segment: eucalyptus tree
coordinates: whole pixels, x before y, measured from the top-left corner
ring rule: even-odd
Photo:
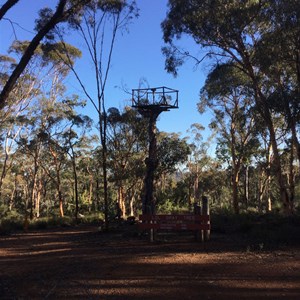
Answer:
[[[90,138],[88,138],[86,132],[91,128],[92,124],[92,120],[88,116],[80,115],[75,112],[74,107],[75,107],[81,104],[78,101],[78,97],[74,97],[73,99],[68,99],[64,101],[69,108],[66,112],[66,119],[69,124],[63,133],[64,144],[63,146],[70,157],[73,171],[74,186],[75,210],[75,219],[78,220],[79,210],[79,191],[78,168],[78,164],[77,162],[82,155],[81,153],[86,150],[90,150],[91,146],[90,142]]]
[[[243,165],[247,165],[251,162],[251,157],[257,149],[259,144],[257,136],[257,131],[254,116],[255,112],[253,94],[251,89],[248,85],[247,80],[242,72],[231,64],[222,64],[215,67],[208,76],[204,86],[201,90],[201,100],[198,105],[199,111],[202,113],[207,108],[211,109],[214,115],[214,118],[210,125],[213,128],[217,131],[219,136],[218,141],[218,154],[223,153],[223,157],[229,155],[229,163],[232,168],[232,194],[233,206],[235,213],[239,214],[239,205],[238,188],[240,180],[240,175]]]
[[[174,133],[158,132],[157,141],[157,167],[155,171],[154,177],[157,187],[155,192],[156,194],[156,200],[157,204],[161,205],[163,200],[172,200],[173,190],[177,184],[178,179],[176,175],[178,174],[181,167],[186,163],[191,152],[190,147],[185,139],[180,138],[178,134]],[[167,188],[167,182],[170,185]],[[161,197],[165,195],[167,197]],[[173,203],[175,200],[173,197]]]
[[[62,102],[60,99],[46,98],[41,99],[39,109],[39,113],[35,111],[35,120],[34,122],[37,127],[36,135],[31,140],[23,134],[21,139],[23,145],[31,155],[33,153],[32,144],[36,145],[41,144],[43,151],[43,156],[39,155],[37,162],[39,168],[42,168],[52,182],[55,187],[59,206],[60,217],[64,217],[65,193],[69,190],[64,183],[65,179],[64,177],[69,167],[68,154],[71,158],[71,169],[73,173],[75,184],[77,184],[76,159],[74,148],[77,141],[84,137],[78,137],[79,130],[75,133],[72,128],[75,126],[80,128],[84,123],[84,118],[74,113],[74,109],[80,105],[85,105],[76,97],[71,98],[65,98]],[[78,202],[74,213],[78,214]],[[74,191],[79,192],[78,189]]]
[[[203,141],[203,137],[202,133],[205,129],[205,127],[199,123],[195,123],[190,126],[187,132],[189,133],[189,138],[191,142],[190,145],[191,153],[190,153],[187,165],[189,176],[189,204],[191,208],[194,201],[195,203],[200,201],[200,196],[199,181],[202,170],[205,166],[207,161],[207,153],[208,143]]]
[[[274,87],[273,91],[272,104],[275,110],[283,112],[290,130],[293,144],[296,149],[296,155],[300,162],[300,150],[299,135],[297,131],[299,127],[300,119],[299,109],[300,109],[299,101],[300,87],[300,43],[299,39],[300,31],[300,10],[298,1],[294,0],[289,0],[285,1],[275,1],[266,12],[266,16],[269,17],[272,23],[272,29],[263,35],[259,45],[260,49],[258,59],[260,64],[268,75],[268,80],[273,82]]]
[[[27,149],[30,156],[33,160],[33,168],[32,172],[28,170],[27,174],[31,174],[32,182],[29,193],[30,197],[29,203],[30,211],[30,217],[33,218],[33,205],[36,209],[36,216],[39,216],[39,209],[40,189],[39,189],[41,177],[39,175],[42,164],[40,158],[43,142],[42,136],[43,126],[52,118],[52,114],[45,114],[41,108],[43,105],[46,110],[49,106],[43,99],[43,92],[49,92],[49,103],[55,104],[57,100],[64,92],[63,80],[67,75],[69,69],[65,67],[60,58],[55,55],[55,51],[61,46],[58,43],[50,45],[42,44],[37,48],[33,58],[26,68],[26,72],[18,82],[16,88],[12,91],[11,96],[16,92],[18,97],[23,98],[21,103],[25,107],[23,110],[19,109],[19,111],[15,112],[16,109],[10,111],[10,120],[16,120],[12,122],[14,129],[18,123],[20,127],[24,127],[21,131],[22,135],[19,144],[23,149]],[[12,46],[10,50],[17,54],[24,52],[29,42],[16,41]],[[81,54],[76,48],[68,45],[69,55],[73,60]]]
[[[2,128],[5,129],[6,136],[5,143],[5,157],[1,174],[1,183],[6,174],[6,168],[8,161],[8,155],[12,153],[16,150],[16,141],[28,150],[33,161],[33,170],[26,173],[32,175],[32,179],[28,194],[30,198],[28,202],[30,209],[30,217],[33,218],[33,205],[37,206],[36,215],[39,216],[39,203],[40,193],[38,177],[40,166],[40,157],[42,149],[40,135],[41,127],[46,122],[45,118],[51,118],[52,116],[41,113],[41,106],[45,104],[41,99],[46,96],[43,94],[49,92],[50,102],[55,103],[57,98],[64,93],[63,79],[67,76],[69,70],[61,60],[61,56],[64,55],[62,50],[67,47],[69,56],[73,63],[75,59],[80,56],[80,51],[70,45],[64,45],[63,49],[60,49],[61,44],[57,43],[50,44],[42,44],[38,46],[31,61],[27,65],[22,76],[18,81],[15,87],[11,92],[8,98],[7,106],[1,110],[2,120]],[[10,53],[16,56],[21,56],[27,48],[29,43],[28,41],[15,41],[10,48]],[[12,65],[15,63],[14,59],[9,57],[5,59]],[[3,71],[1,78],[6,78],[10,75]],[[61,53],[59,57],[54,53],[59,49]],[[19,134],[23,135],[19,139]]]
[[[79,19],[85,10],[93,0],[57,0],[57,5],[55,9],[45,8],[39,11],[39,16],[36,20],[36,28],[35,26],[36,33],[32,40],[30,41],[18,63],[15,66],[6,81],[0,94],[0,109],[2,109],[6,106],[9,95],[15,86],[19,78],[25,69],[43,39],[54,40],[53,30],[61,23],[70,22],[75,19]],[[0,9],[0,21],[7,11],[14,8],[14,5],[19,1],[7,0]]]
[[[147,137],[148,124],[146,119],[141,116],[138,112],[127,107],[122,112],[115,108],[108,109],[108,144],[109,170],[112,175],[110,181],[114,182],[118,191],[118,204],[122,217],[126,217],[126,212],[130,211],[131,216],[134,212],[133,201],[143,185],[144,175],[146,167],[145,160],[148,154]],[[158,150],[157,148],[158,164],[155,176],[156,184],[163,189],[168,176],[175,173],[179,165],[185,162],[190,151],[188,144],[184,139],[180,139],[177,134],[170,134],[163,132],[159,132],[158,137]]]
[[[272,18],[266,13],[271,10],[271,16],[275,16],[271,8],[279,1],[250,1],[252,0],[223,2],[222,0],[213,1],[197,0],[199,1],[190,0],[186,1],[178,0],[170,0],[167,16],[162,25],[165,41],[169,46],[164,49],[166,56],[166,69],[176,74],[178,67],[183,63],[186,56],[193,56],[187,51],[179,51],[174,42],[185,34],[192,37],[196,43],[201,48],[208,51],[207,54],[210,58],[214,58],[221,63],[234,63],[235,67],[245,74],[248,79],[252,89],[257,113],[264,122],[264,126],[268,129],[273,152],[273,164],[280,192],[280,197],[283,208],[286,213],[290,213],[293,209],[293,205],[289,198],[288,192],[288,188],[284,179],[281,159],[279,151],[272,113],[272,108],[269,103],[272,90],[269,85],[266,85],[264,79],[269,76],[260,65],[257,61],[258,44],[266,33],[271,32],[274,28]],[[201,59],[196,62],[200,63]]]
[[[28,65],[22,76],[10,94],[7,100],[7,104],[0,112],[0,124],[3,140],[3,150],[4,154],[2,162],[0,185],[0,195],[1,193],[2,184],[10,167],[13,163],[13,158],[16,146],[16,140],[23,126],[22,118],[28,111],[28,107],[30,104],[41,92],[40,88],[45,78],[38,75],[41,71],[41,59],[34,59]],[[3,86],[9,76],[9,71],[14,65],[16,61],[12,56],[1,56],[0,86]],[[11,46],[8,53],[15,55],[21,55],[24,47],[28,43],[16,41]]]
[[[265,80],[269,86],[272,86],[272,92],[269,98],[269,104],[277,114],[281,114],[285,119],[286,127],[285,144],[285,148],[282,154],[283,161],[287,166],[285,171],[289,188],[289,194],[292,206],[295,199],[296,176],[300,174],[296,167],[296,160],[298,160],[298,166],[300,166],[300,144],[299,140],[300,108],[299,100],[300,92],[300,44],[299,40],[300,28],[300,11],[298,1],[289,0],[287,1],[275,1],[266,12],[266,17],[270,19],[272,24],[272,29],[262,35],[258,48],[257,61],[267,75]]]
[[[158,137],[157,154],[158,152],[158,164],[156,172],[158,178],[162,174],[174,173],[179,165],[185,163],[191,150],[186,140],[180,138],[178,134],[174,133],[159,132]]]
[[[69,66],[73,72],[86,96],[94,107],[98,115],[99,127],[99,136],[101,143],[101,147],[102,159],[101,159],[103,178],[105,221],[106,231],[108,228],[108,201],[107,146],[107,115],[106,108],[105,93],[108,82],[109,76],[117,34],[122,32],[127,29],[128,25],[133,17],[137,16],[137,10],[135,1],[113,0],[92,0],[80,18],[73,18],[71,24],[72,27],[79,32],[88,50],[88,54],[92,64],[94,79],[94,90],[89,90],[86,86],[83,75],[70,64]],[[67,59],[66,63],[69,63]]]
[[[111,174],[111,181],[115,183],[117,189],[118,209],[124,219],[128,211],[130,215],[134,215],[134,201],[143,182],[143,175],[145,171],[145,164],[143,163],[147,155],[147,121],[139,115],[137,111],[132,109],[129,107],[125,107],[124,111],[120,111],[116,108],[108,108],[108,143],[107,143],[109,163],[109,167]]]

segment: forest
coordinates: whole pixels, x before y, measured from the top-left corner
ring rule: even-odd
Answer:
[[[139,16],[139,5],[161,6],[164,1],[126,0],[0,0],[0,25],[8,23],[14,40],[0,55],[0,299],[137,299],[192,299],[297,300],[300,294],[300,100],[300,0],[166,0],[166,15],[159,25],[163,47],[159,49],[166,69],[157,71],[178,78],[186,65],[193,63],[196,80],[187,84],[198,84],[199,95],[195,107],[188,107],[199,115],[199,122],[191,122],[187,136],[158,129],[154,122],[160,113],[178,107],[178,91],[164,86],[156,87],[139,78],[140,85],[124,89],[124,105],[117,108],[109,91],[116,53],[116,46],[121,39],[129,39],[130,28]],[[13,17],[23,2],[31,3],[30,9],[45,2],[56,5],[32,12],[35,28],[23,28],[20,19]],[[176,102],[162,92],[159,102],[149,102],[148,91],[154,96],[159,89],[176,92]],[[201,117],[208,113],[211,117],[208,136]],[[160,226],[163,219],[180,221],[175,227]],[[30,32],[29,39],[18,39],[16,33],[20,28],[24,34]],[[197,78],[202,70],[206,77],[202,85]],[[91,70],[83,72],[82,63]],[[135,64],[129,63],[136,73]]]
[[[126,28],[138,15],[138,3],[131,1],[59,0],[55,9],[43,8],[36,18],[35,37],[31,40],[15,40],[6,53],[0,53],[0,131],[0,208],[1,230],[22,228],[24,221],[42,226],[50,222],[90,222],[102,220],[107,224],[117,216],[124,219],[141,214],[144,179],[148,152],[148,122],[133,108],[127,105],[122,108],[111,107],[109,98],[105,97],[107,81],[112,61],[116,34]],[[209,109],[213,115],[210,125],[211,135],[207,140],[203,139],[201,122],[191,125],[189,139],[171,132],[157,131],[157,167],[155,171],[155,203],[157,211],[165,213],[188,211],[204,195],[209,198],[211,211],[216,213],[249,214],[262,215],[272,213],[287,216],[298,214],[300,205],[300,145],[299,136],[300,114],[300,6],[297,0],[280,1],[191,1],[169,0],[167,16],[161,25],[165,47],[161,50],[165,56],[165,71],[177,76],[186,60],[192,60],[197,66],[204,60],[210,60],[210,68],[204,86],[199,86],[198,117]],[[79,33],[87,49],[96,84],[93,91],[87,90],[82,81],[83,75],[76,68],[76,62],[81,59],[82,51],[67,42],[65,38],[66,32]],[[178,46],[183,36],[190,36],[205,54],[200,59]],[[69,95],[65,83],[70,74],[76,78],[85,96]],[[16,6],[19,0],[6,0],[0,9],[0,22],[7,21],[5,14]],[[96,120],[79,112],[89,101],[98,115]],[[216,153],[211,157],[207,151],[213,142],[216,146]]]

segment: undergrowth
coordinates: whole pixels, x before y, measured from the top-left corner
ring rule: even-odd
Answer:
[[[215,235],[223,235],[244,245],[247,251],[258,250],[269,250],[279,246],[300,245],[300,214],[298,211],[295,215],[289,216],[284,216],[278,213],[259,214],[254,212],[244,212],[238,215],[233,214],[229,211],[211,211],[211,238],[213,239]],[[70,217],[46,217],[30,220],[26,229],[23,215],[11,214],[1,219],[0,224],[0,234],[9,234],[13,232],[25,230],[43,230],[58,227],[64,227],[75,226],[81,224],[85,224],[94,225],[98,227],[103,225],[103,214],[94,214],[82,216],[76,220]],[[123,223],[122,222],[114,229],[119,230]]]
[[[40,230],[59,227],[66,227],[75,226],[81,224],[100,225],[102,218],[102,214],[91,214],[91,215],[78,218],[76,221],[74,218],[68,216],[60,217],[52,216],[54,217],[43,217],[25,221],[25,217],[21,215],[17,215],[2,217],[0,223],[0,235],[4,235],[9,234],[13,232],[19,231],[36,230]]]
[[[249,248],[257,250],[262,250],[271,249],[280,245],[286,246],[291,245],[300,245],[300,214],[296,214],[291,216],[285,216],[275,213],[264,214],[252,213],[244,213],[237,215],[228,213],[224,214],[220,213],[212,213],[211,219],[212,229],[212,233],[226,234],[226,235],[238,238],[248,245]]]

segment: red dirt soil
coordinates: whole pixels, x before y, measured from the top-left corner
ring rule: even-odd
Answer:
[[[232,238],[225,235],[212,234],[211,240],[205,243],[194,242],[191,235],[183,234],[162,236],[158,242],[150,243],[146,237],[140,236],[130,229],[114,231],[110,233],[98,232],[97,227],[79,226],[74,228],[63,228],[25,233],[18,233],[0,238],[0,299],[142,299],[262,299],[266,300],[285,299],[300,299],[300,247],[279,247],[271,251],[251,251]]]

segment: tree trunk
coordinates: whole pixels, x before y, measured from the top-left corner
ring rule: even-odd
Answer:
[[[32,40],[27,48],[24,53],[20,61],[17,65],[6,83],[3,88],[0,94],[0,109],[2,109],[6,104],[7,99],[10,93],[14,87],[18,79],[26,67],[32,56],[33,56],[34,52],[43,38],[55,27],[55,25],[62,21],[65,7],[67,3],[67,0],[60,0],[55,12],[46,24],[41,28]]]
[[[240,44],[241,48],[240,51],[243,61],[245,70],[248,74],[252,81],[255,94],[255,99],[258,111],[263,119],[266,127],[268,129],[270,137],[270,142],[272,146],[273,150],[273,164],[280,192],[280,197],[283,208],[284,213],[288,214],[292,213],[287,188],[284,181],[283,176],[280,156],[277,143],[276,134],[272,117],[272,114],[268,105],[268,102],[262,91],[261,86],[256,75],[248,53],[242,39],[241,38]]]
[[[295,119],[296,118],[292,117],[291,127],[292,137],[292,142],[294,145],[296,150],[296,154],[299,164],[299,174],[300,172],[300,145],[299,140],[297,136],[296,124]]]
[[[56,173],[55,185],[56,185],[57,192],[59,203],[59,208],[60,216],[63,217],[64,217],[63,200],[63,198],[61,189],[61,185],[60,168],[60,163],[56,153],[55,150],[54,151],[50,145],[50,151],[52,155],[53,156]]]
[[[232,179],[232,188],[233,206],[235,214],[239,214],[239,207],[238,192],[239,174],[235,167]]]
[[[11,211],[13,207],[14,203],[15,194],[17,189],[17,176],[19,175],[15,174],[14,182],[14,186],[11,194],[9,206],[9,211]]]
[[[73,169],[74,187],[75,197],[75,218],[76,222],[78,220],[79,208],[79,203],[78,186],[78,179],[76,165],[76,159],[74,151],[73,146],[70,140],[69,139],[69,144],[71,151],[72,155],[71,156],[72,165]]]
[[[99,211],[98,210],[100,207],[100,177],[99,170],[97,170],[96,187],[96,196],[95,207],[95,211]]]
[[[149,111],[149,117],[148,132],[149,142],[148,157],[146,160],[146,164],[147,168],[146,173],[144,184],[144,193],[142,201],[144,206],[142,208],[143,214],[155,214],[155,203],[154,194],[155,190],[154,183],[154,176],[157,165],[157,151],[156,128],[156,122],[159,112],[158,113],[154,111]]]
[[[273,161],[274,171],[277,178],[278,183],[280,192],[280,196],[281,202],[283,206],[283,210],[285,214],[289,214],[292,212],[292,208],[289,197],[286,185],[285,184],[283,176],[281,162],[277,144],[275,132],[273,125],[273,124],[269,119],[268,125],[270,136],[270,140],[272,145],[273,151]]]
[[[257,192],[258,208],[260,214],[262,211],[262,206],[263,200],[262,202],[263,190],[263,182],[262,184],[263,176],[263,171],[261,175],[258,175],[258,185]]]
[[[58,193],[59,203],[59,207],[60,217],[64,217],[64,214],[63,201],[62,193],[61,192],[60,187],[58,187]]]
[[[106,150],[103,150],[103,175],[104,193],[104,204],[105,222],[105,230],[108,231],[109,227],[108,221],[109,223],[108,215],[109,211],[108,213],[108,188],[107,171],[107,155]]]
[[[34,170],[33,178],[32,181],[32,185],[30,194],[30,198],[29,202],[30,208],[30,219],[31,221],[34,217],[34,206],[36,195],[36,188],[37,190],[36,179],[37,175],[36,174],[36,170]]]
[[[295,181],[294,162],[294,146],[296,146],[293,139],[292,138],[291,146],[289,164],[289,170],[288,179],[290,195],[290,208],[292,212],[294,209],[295,190]]]
[[[0,199],[1,197],[2,191],[2,187],[3,181],[6,175],[8,167],[8,163],[10,148],[11,148],[8,144],[8,140],[11,133],[11,130],[10,130],[6,133],[5,142],[5,155],[4,160],[2,164],[2,169],[0,179]]]
[[[35,151],[34,162],[32,178],[32,185],[30,193],[30,220],[32,220],[34,216],[34,210],[36,201],[37,193],[37,184],[38,166],[38,151]]]
[[[270,143],[272,147],[273,151],[273,159],[272,163],[274,168],[275,176],[276,176],[279,188],[281,202],[283,206],[283,212],[288,215],[292,213],[292,208],[289,197],[287,188],[284,179],[282,169],[280,156],[277,143],[276,134],[272,118],[271,112],[268,106],[267,101],[260,89],[255,76],[253,75],[254,80],[253,80],[255,88],[256,96],[256,101],[261,115],[269,132],[270,138]]]
[[[248,208],[249,200],[249,167],[248,164],[245,168],[245,194],[244,192],[245,202],[246,208]]]
[[[120,218],[121,216],[124,220],[126,217],[126,212],[125,197],[124,188],[121,182],[120,181],[118,188],[118,207],[120,211]]]
[[[5,152],[5,157],[3,162],[1,174],[0,179],[0,197],[1,199],[2,191],[2,187],[3,181],[6,175],[6,171],[8,158],[8,154],[6,153]]]
[[[92,210],[92,206],[93,202],[92,204],[93,194],[93,178],[91,174],[89,177],[89,198],[88,196],[89,200],[89,212],[93,211]]]
[[[239,179],[240,165],[240,161],[237,157],[236,152],[236,145],[235,128],[235,124],[234,120],[232,120],[230,132],[231,140],[230,139],[231,145],[231,156],[233,173],[232,180],[232,194],[233,200],[232,198],[233,203],[233,207],[235,214],[239,214],[239,208],[238,189]]]
[[[100,138],[102,146],[102,163],[103,180],[104,200],[104,209],[105,227],[105,231],[108,231],[109,227],[109,223],[108,214],[109,214],[108,207],[109,206],[108,199],[108,190],[107,159],[107,128],[107,118],[106,113],[104,107],[104,98],[101,106],[101,98],[99,98],[99,107],[102,107],[103,110],[102,115],[99,111],[100,137]]]
[[[196,163],[196,167],[194,186],[194,198],[196,203],[199,203],[200,199],[199,186],[199,169],[197,161]]]
[[[40,216],[40,206],[42,190],[43,186],[42,188],[42,182],[40,178],[39,177],[38,184],[36,192],[35,205],[35,209],[36,217],[39,218]]]
[[[267,182],[267,189],[268,187],[267,194],[267,211],[270,212],[272,211],[272,205],[271,190],[271,175],[269,172]]]
[[[135,195],[133,194],[130,199],[130,205],[129,203],[130,209],[130,216],[134,216],[134,209]]]
[[[56,184],[58,196],[59,202],[59,208],[60,216],[63,217],[64,217],[63,198],[61,188],[61,182],[59,169],[57,168],[56,172],[57,180]]]

